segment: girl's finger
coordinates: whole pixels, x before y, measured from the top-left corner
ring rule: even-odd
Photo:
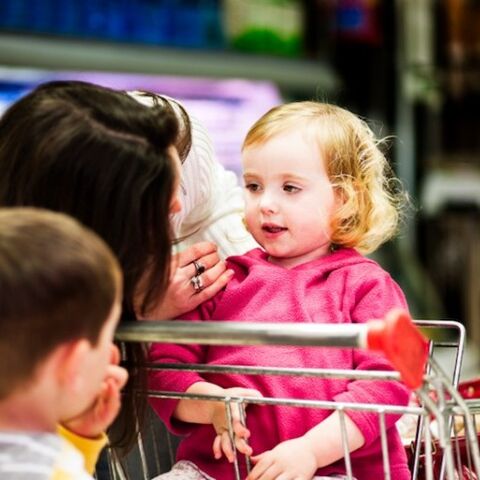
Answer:
[[[231,442],[229,437],[228,432],[223,432],[221,436],[221,442],[222,450],[229,462],[232,463],[234,460],[234,454]]]
[[[232,396],[247,397],[259,397],[259,398],[263,397],[262,393],[259,391],[255,389],[246,388],[238,387],[234,387],[228,390],[231,392]]]
[[[263,453],[253,456],[249,457],[251,458],[249,459],[255,463],[257,463],[262,460],[263,457],[265,453],[267,453],[268,452],[263,452]]]
[[[214,440],[212,448],[213,450],[214,457],[215,459],[219,459],[222,457],[221,442],[221,435],[219,435],[217,434]]]
[[[257,480],[261,478],[272,464],[270,460],[270,463],[267,458],[262,458],[263,454],[250,458],[255,462],[257,462],[255,466],[251,471],[246,480]],[[256,458],[256,460],[253,459]]]
[[[253,450],[252,449],[248,444],[244,438],[240,438],[236,437],[235,440],[235,445],[238,451],[243,454],[247,456],[250,456]]]
[[[271,462],[258,478],[260,479],[258,480],[275,480],[282,473],[281,470],[278,465],[277,465],[272,462]]]
[[[235,419],[232,425],[234,433],[236,437],[244,439],[248,439],[250,436],[250,431],[241,423],[240,419]]]

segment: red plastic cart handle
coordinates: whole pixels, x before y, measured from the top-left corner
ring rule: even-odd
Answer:
[[[375,320],[368,322],[367,343],[367,348],[373,350],[379,350],[383,352],[392,364],[399,372],[404,383],[409,387],[413,389],[417,389],[422,385],[423,377],[428,357],[428,341],[413,323],[410,314],[404,310],[398,309],[394,309],[387,314],[384,320]]]

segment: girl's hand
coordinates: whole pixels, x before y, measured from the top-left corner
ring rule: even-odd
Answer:
[[[111,363],[107,368],[106,374],[99,393],[91,407],[80,415],[63,423],[63,426],[77,435],[89,438],[96,438],[103,433],[116,417],[120,409],[121,404],[120,395],[120,391],[126,383],[128,378],[128,374],[126,370],[118,365],[120,358],[120,354],[118,348],[112,344]]]
[[[212,297],[226,286],[233,274],[233,270],[227,270],[225,264],[218,255],[216,245],[210,242],[200,242],[173,256],[171,266],[172,274],[168,289],[162,302],[148,312],[144,319],[149,320],[156,320],[177,318],[182,314],[188,312]],[[197,274],[194,262],[204,267],[204,271],[200,276],[203,286],[202,290],[197,292],[190,281]]]
[[[246,480],[311,480],[315,474],[318,467],[314,453],[310,441],[304,437],[295,438],[281,443],[273,449],[251,457],[251,460],[256,464],[248,476]]]
[[[232,445],[228,428],[226,408],[229,406],[220,401],[213,411],[211,422],[217,434],[213,443],[213,453],[215,459],[220,459],[223,453],[229,462],[233,462],[235,457],[234,451],[234,447],[241,453],[248,456],[252,454],[252,448],[249,446],[247,441],[250,435],[250,431],[241,422],[242,414],[241,409],[244,405],[231,403],[232,424],[234,436],[234,446]],[[223,393],[225,396],[256,397],[262,397],[261,393],[257,390],[238,387],[224,389]]]

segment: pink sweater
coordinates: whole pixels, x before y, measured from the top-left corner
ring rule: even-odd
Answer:
[[[254,322],[345,323],[361,323],[374,318],[382,318],[387,311],[394,307],[406,308],[406,301],[399,287],[377,263],[363,257],[352,249],[342,249],[322,258],[288,270],[268,262],[266,254],[259,248],[244,255],[228,258],[229,267],[235,270],[235,274],[225,290],[182,318],[194,321],[213,320]],[[408,405],[408,391],[401,383],[359,380],[319,379],[308,377],[296,377],[229,374],[200,374],[183,372],[157,372],[150,375],[151,387],[160,390],[185,392],[196,381],[208,381],[226,388],[237,386],[258,389],[264,396],[280,398],[296,398],[384,404]],[[295,367],[311,367],[332,369],[391,370],[389,363],[380,355],[354,349],[278,346],[214,346],[155,344],[151,350],[151,360],[158,363],[202,363],[220,365],[245,365]],[[255,455],[272,448],[282,441],[300,436],[323,420],[330,412],[317,409],[250,405],[247,409],[247,425],[251,432],[250,444]],[[188,459],[217,480],[234,479],[232,467],[226,460],[214,460],[212,453],[212,445],[215,435],[212,425],[185,424],[172,417],[177,401],[152,399],[151,404],[172,432],[185,435],[177,451],[177,459]],[[384,478],[380,445],[378,415],[357,411],[347,413],[364,435],[366,443],[363,447],[352,454],[353,475],[359,480],[373,480]],[[387,417],[389,455],[392,479],[405,480],[410,478],[404,450],[394,424],[398,417],[391,415]],[[317,475],[329,475],[345,472],[343,460],[317,471]],[[247,475],[243,469],[242,479]]]

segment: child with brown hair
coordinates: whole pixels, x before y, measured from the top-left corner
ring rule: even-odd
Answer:
[[[127,372],[118,365],[119,354],[112,341],[120,314],[122,297],[122,275],[117,261],[107,245],[94,233],[66,215],[33,208],[0,209],[0,386],[0,478],[5,479],[88,479],[92,472],[99,452],[106,442],[104,431],[114,419],[120,409],[120,391],[127,379]]]

